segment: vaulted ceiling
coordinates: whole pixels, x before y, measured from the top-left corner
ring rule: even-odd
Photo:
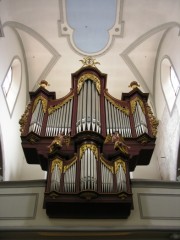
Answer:
[[[91,0],[30,0],[26,1],[22,0],[0,0],[0,18],[3,32],[6,34],[7,29],[11,28],[17,36],[21,45],[27,67],[27,78],[29,82],[29,89],[33,90],[37,87],[39,80],[46,79],[50,85],[49,90],[56,91],[59,98],[68,93],[71,86],[71,74],[80,68],[83,64],[79,61],[88,55],[93,57],[101,64],[96,66],[103,72],[108,74],[108,80],[107,84],[110,94],[120,99],[122,91],[129,91],[128,86],[131,81],[138,81],[145,92],[149,92],[153,103],[154,83],[154,70],[156,67],[156,58],[163,39],[167,31],[179,27],[180,17],[180,0],[174,0]]]

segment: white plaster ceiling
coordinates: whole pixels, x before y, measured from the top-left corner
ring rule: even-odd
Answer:
[[[122,92],[129,91],[128,85],[132,81],[138,81],[145,92],[150,92],[150,96],[153,103],[154,76],[155,62],[158,52],[157,50],[164,33],[169,29],[176,27],[180,21],[180,0],[81,0],[0,0],[0,20],[3,28],[9,27],[14,30],[19,38],[27,65],[27,69],[30,91],[36,89],[39,81],[45,78],[50,84],[49,90],[57,92],[57,97],[61,97],[65,95],[69,92],[71,85],[71,74],[79,69],[83,64],[79,61],[85,56],[90,55],[101,64],[97,66],[101,72],[108,74],[107,86],[110,93],[115,97],[120,98]]]

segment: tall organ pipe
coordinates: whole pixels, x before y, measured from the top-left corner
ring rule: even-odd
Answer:
[[[91,149],[87,148],[84,153],[81,159],[81,191],[86,190],[96,190],[97,188],[97,168],[96,161],[97,161],[93,152]]]
[[[82,87],[78,96],[78,103],[76,128],[77,132],[85,131],[86,130],[90,130],[95,131],[100,133],[101,132],[100,113],[100,97],[95,85],[94,82],[89,79],[84,82],[84,83]]]

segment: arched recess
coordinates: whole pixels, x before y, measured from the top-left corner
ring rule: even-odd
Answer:
[[[177,96],[179,92],[180,84],[180,82],[176,73],[176,71],[172,63],[171,59],[167,56],[165,56],[161,62],[161,83],[163,92],[168,108],[170,112],[171,113],[175,103]]]
[[[21,63],[19,58],[15,57],[12,61],[9,67],[3,82],[1,87],[7,104],[10,115],[12,115],[19,92],[21,86],[22,70]]]

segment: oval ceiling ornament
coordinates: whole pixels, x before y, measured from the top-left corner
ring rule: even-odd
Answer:
[[[123,5],[124,0],[85,0],[59,0],[60,10],[60,19],[58,22],[59,24],[60,36],[65,36],[68,38],[68,42],[75,51],[82,54],[89,55],[98,55],[104,52],[109,49],[112,44],[115,37],[122,37],[124,29],[124,22],[122,21]]]

